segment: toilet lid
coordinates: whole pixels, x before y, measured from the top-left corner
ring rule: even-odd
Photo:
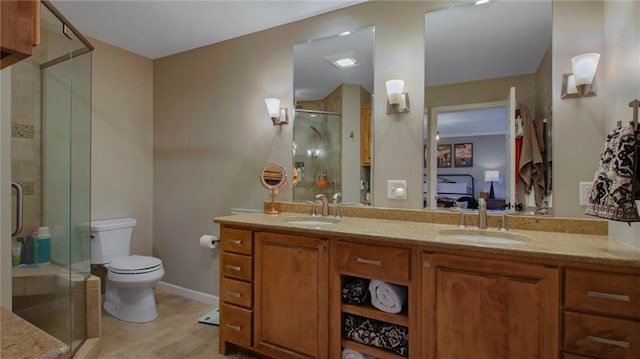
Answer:
[[[120,274],[135,274],[151,272],[162,267],[162,263],[160,259],[153,257],[133,255],[131,256],[117,258],[112,261],[109,266],[109,271]]]

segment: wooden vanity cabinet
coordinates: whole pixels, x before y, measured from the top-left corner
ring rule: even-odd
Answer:
[[[328,265],[328,240],[311,237],[265,232],[255,232],[255,290],[254,349],[275,358],[328,358],[329,312],[328,300],[329,296]]]
[[[565,358],[573,358],[573,355],[583,355],[591,358],[614,359],[623,359],[640,358],[640,276],[632,274],[584,269],[566,268],[564,272],[564,309],[563,313],[564,323],[563,348]]]
[[[331,358],[340,358],[342,349],[347,348],[352,349],[376,358],[389,359],[400,359],[404,357],[388,350],[360,343],[343,336],[345,315],[352,315],[400,327],[408,328],[409,358],[420,358],[417,332],[411,329],[416,327],[417,308],[416,304],[417,285],[416,281],[412,281],[413,276],[413,268],[415,247],[398,245],[368,241],[364,242],[336,239],[332,246],[332,284],[331,321],[332,325],[331,340]],[[379,310],[370,304],[355,305],[342,302],[342,288],[346,280],[351,277],[366,279],[374,279],[398,285],[407,287],[408,295],[407,302],[400,313],[389,313]]]
[[[542,359],[557,358],[559,353],[559,270],[541,265],[441,254],[423,253],[422,263],[423,269],[422,277],[423,293],[422,297],[424,358],[468,358],[485,359],[538,358]]]
[[[39,1],[33,0],[1,0],[0,5],[0,69],[3,69],[27,57],[31,56],[33,46],[38,44],[39,34]]]

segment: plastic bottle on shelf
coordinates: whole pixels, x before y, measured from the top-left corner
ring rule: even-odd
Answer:
[[[24,242],[22,248],[21,259],[21,263],[24,264],[33,264],[34,262],[34,250],[35,252],[34,243],[34,239],[33,235],[30,234],[25,237]]]
[[[50,232],[48,227],[40,227],[35,238],[36,244],[36,253],[35,257],[36,259],[36,263],[46,264],[51,262],[51,249]]]

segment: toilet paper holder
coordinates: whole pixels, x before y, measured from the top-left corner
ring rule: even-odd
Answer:
[[[213,249],[217,248],[218,244],[221,240],[217,237],[218,236],[205,234],[200,237],[199,242],[200,246],[205,247],[203,248]]]

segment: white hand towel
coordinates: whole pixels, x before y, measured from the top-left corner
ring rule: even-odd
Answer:
[[[352,349],[344,349],[342,352],[342,359],[372,359],[374,358],[368,355],[364,354]]]
[[[388,283],[376,280],[371,280],[369,287],[372,305],[379,310],[390,313],[400,313],[407,299],[407,287]]]

